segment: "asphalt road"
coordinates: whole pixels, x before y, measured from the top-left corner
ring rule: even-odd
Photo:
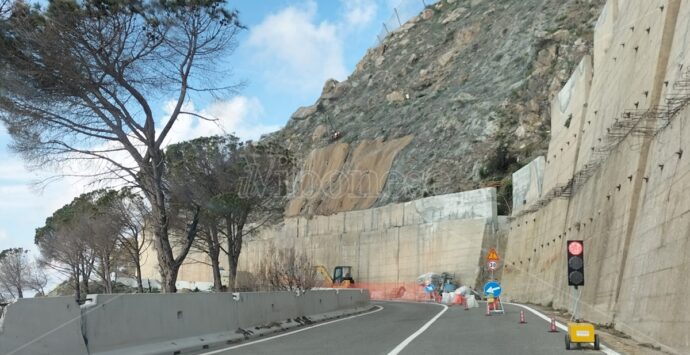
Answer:
[[[485,316],[483,307],[466,311],[461,307],[451,307],[441,315],[444,307],[433,304],[390,302],[373,302],[383,308],[372,313],[302,329],[293,333],[288,332],[273,338],[266,338],[219,349],[212,349],[200,354],[217,355],[248,354],[354,354],[358,355],[375,354],[407,354],[523,354],[528,355],[549,354],[599,354],[594,350],[566,351],[564,347],[564,332],[548,333],[548,323],[525,310],[526,324],[519,324],[519,307],[506,305],[506,315]]]

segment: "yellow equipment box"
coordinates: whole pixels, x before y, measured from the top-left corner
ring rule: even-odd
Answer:
[[[595,350],[599,350],[600,345],[599,342],[599,336],[595,333],[595,329],[593,324],[587,323],[568,323],[568,333],[565,340],[566,345],[566,349],[569,350],[571,344],[589,343],[593,345]]]

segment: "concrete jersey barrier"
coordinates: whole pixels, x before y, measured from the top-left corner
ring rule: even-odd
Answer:
[[[66,354],[86,354],[87,350],[82,335],[80,307],[72,297],[56,297],[52,298],[44,298],[22,299],[6,307],[0,322],[0,355],[54,355],[59,353]]]
[[[350,289],[346,290],[312,290],[299,295],[293,292],[221,293],[197,294],[127,294],[91,295],[91,301],[80,307],[70,298],[41,298],[20,300],[6,308],[0,333],[0,354],[34,355],[77,354],[158,354],[193,351],[242,339],[251,334],[283,322],[296,324],[301,317],[319,315],[369,305],[369,294],[368,290]]]

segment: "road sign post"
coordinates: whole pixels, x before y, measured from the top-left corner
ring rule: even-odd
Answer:
[[[504,313],[503,307],[500,298],[501,293],[502,289],[501,285],[496,281],[488,281],[484,286],[483,291],[487,298],[487,305],[489,312],[498,313]]]
[[[500,259],[497,252],[495,248],[491,247],[493,248],[490,248],[487,254],[487,265],[489,269],[491,272],[491,277],[490,275],[491,280],[494,280],[494,272],[497,268],[498,262]]]

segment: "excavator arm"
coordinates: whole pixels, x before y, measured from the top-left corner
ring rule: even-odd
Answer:
[[[315,271],[322,276],[328,287],[332,286],[333,285],[333,281],[328,271],[324,266],[320,265],[316,266],[315,267]]]

